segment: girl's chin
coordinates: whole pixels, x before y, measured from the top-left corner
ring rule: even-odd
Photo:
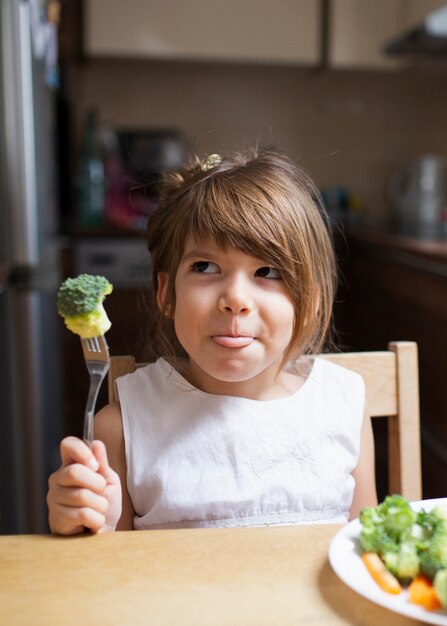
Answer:
[[[191,373],[194,379],[204,383],[204,385],[217,383],[228,384],[239,384],[253,380],[261,374],[265,373],[265,369],[261,367],[248,366],[247,363],[237,359],[230,360],[226,360],[226,362],[218,366],[214,365],[210,367],[205,364],[201,365],[197,364],[191,368]]]

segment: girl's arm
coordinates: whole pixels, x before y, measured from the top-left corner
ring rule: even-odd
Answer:
[[[371,419],[366,409],[363,420],[361,435],[360,452],[358,463],[352,474],[355,480],[355,486],[352,504],[350,511],[350,520],[354,519],[358,517],[361,509],[367,506],[377,506],[377,497],[375,477],[375,469],[374,440]]]
[[[96,415],[94,426],[95,439],[103,441],[106,447],[110,466],[112,467],[119,476],[121,484],[122,494],[122,509],[121,516],[115,530],[133,530],[133,518],[135,514],[133,507],[127,488],[127,469],[121,411],[119,403],[115,402],[106,406]]]

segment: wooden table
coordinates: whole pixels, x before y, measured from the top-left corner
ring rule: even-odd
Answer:
[[[328,546],[339,527],[330,525],[222,529],[134,531],[68,538],[39,535],[0,537],[0,624],[7,626],[140,626],[192,625],[283,626],[302,624],[308,626],[330,626],[350,624],[370,626],[414,626],[417,622],[386,610],[359,596],[336,577],[327,559]]]

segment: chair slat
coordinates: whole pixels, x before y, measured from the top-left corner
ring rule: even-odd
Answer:
[[[111,357],[110,362],[110,366],[108,376],[108,396],[109,402],[116,402],[118,399],[117,393],[115,385],[115,380],[119,377],[135,371],[135,358],[132,356],[125,355],[127,356],[119,356]]]
[[[388,351],[376,352],[324,354],[320,357],[357,372],[364,378],[368,410],[372,416],[376,417],[397,415],[398,407],[396,380],[396,358],[394,353]]]
[[[419,392],[418,357],[416,344],[408,342],[396,342],[389,345],[390,349],[396,354],[397,376],[397,395],[399,399],[399,411],[397,417],[388,420],[389,457],[389,479],[390,491],[404,494],[410,500],[418,500],[422,498],[422,484],[420,438]]]

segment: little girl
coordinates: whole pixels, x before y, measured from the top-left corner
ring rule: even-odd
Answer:
[[[364,382],[358,374],[311,355],[321,351],[329,329],[335,285],[335,258],[315,187],[301,169],[281,154],[262,151],[245,156],[212,157],[166,179],[159,207],[148,224],[148,245],[152,259],[152,290],[151,363],[116,381],[120,401],[103,408],[95,418],[95,441],[92,450],[81,440],[70,436],[61,442],[62,466],[50,477],[48,499],[50,527],[53,533],[72,534],[90,531],[339,522],[356,517],[362,507],[376,505],[373,438],[370,420],[364,409]]]

